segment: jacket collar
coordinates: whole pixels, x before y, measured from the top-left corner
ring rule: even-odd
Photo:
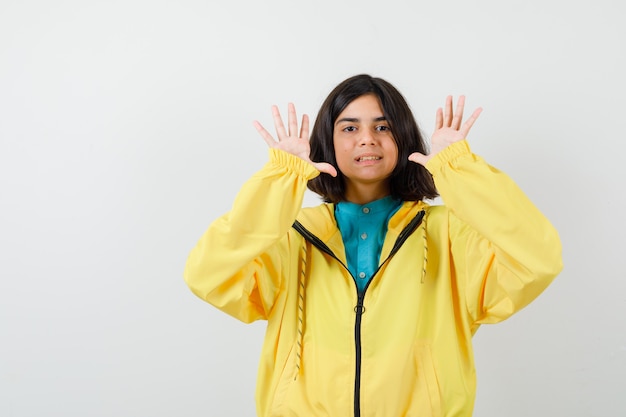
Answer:
[[[330,250],[335,254],[340,261],[347,264],[343,242],[341,234],[337,226],[334,214],[335,204],[322,204],[316,207],[303,208],[297,217],[297,221],[309,231],[327,245]],[[381,253],[381,259],[386,259],[390,253],[398,237],[402,231],[420,211],[425,209],[428,205],[421,201],[417,202],[413,201],[405,201],[395,214],[392,217],[389,222],[387,234]]]

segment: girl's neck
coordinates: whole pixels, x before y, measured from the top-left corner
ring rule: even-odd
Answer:
[[[364,184],[360,185],[354,184],[350,184],[352,185],[347,187],[345,197],[347,201],[357,204],[362,205],[375,201],[390,195],[390,191],[388,186],[375,186]]]

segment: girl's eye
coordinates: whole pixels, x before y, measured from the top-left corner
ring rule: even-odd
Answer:
[[[384,131],[388,131],[390,130],[389,126],[381,125],[376,127],[376,130],[381,132]]]
[[[348,126],[343,129],[343,131],[348,132],[352,132],[356,130],[356,127],[352,126]]]

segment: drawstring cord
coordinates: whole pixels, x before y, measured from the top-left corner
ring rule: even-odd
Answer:
[[[307,255],[306,242],[303,242],[301,249],[301,269],[298,282],[298,300],[297,323],[297,353],[296,374],[293,379],[296,380],[301,371],[303,347],[305,304],[305,281],[306,277]]]
[[[423,263],[423,267],[421,279],[421,283],[423,284],[425,280],[427,268],[428,260],[428,242],[427,238],[426,229],[427,216],[428,210],[426,210],[424,215],[422,219],[421,225],[424,249]]]

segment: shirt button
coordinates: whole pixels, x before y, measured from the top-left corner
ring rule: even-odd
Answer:
[[[371,210],[367,207],[364,207],[362,210],[362,211],[364,214],[368,214],[370,211]]]
[[[365,278],[366,275],[365,272],[360,272],[359,274],[359,278]]]
[[[362,240],[363,239],[364,240],[368,238],[366,237],[368,237],[366,233],[362,233],[360,236]]]

